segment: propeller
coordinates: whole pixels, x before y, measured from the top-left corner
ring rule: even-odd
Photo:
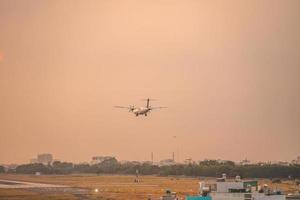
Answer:
[[[136,108],[132,105],[130,105],[129,108],[129,112],[131,112]]]

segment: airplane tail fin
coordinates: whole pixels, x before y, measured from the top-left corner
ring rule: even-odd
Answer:
[[[146,108],[149,108],[150,106],[150,101],[154,101],[156,99],[152,99],[148,98],[147,99],[143,99],[141,100],[148,102],[146,104]]]

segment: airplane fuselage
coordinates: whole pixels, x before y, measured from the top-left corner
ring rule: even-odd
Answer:
[[[155,109],[166,108],[164,107],[154,107],[150,106],[150,103],[149,103],[151,99],[148,98],[144,100],[148,101],[147,102],[145,106],[143,107],[136,107],[133,105],[127,106],[129,107],[123,106],[116,106],[114,107],[128,109],[129,111],[130,112],[131,112],[137,116],[142,115],[148,116],[147,115],[149,111],[150,113],[150,111]]]
[[[144,115],[147,116],[147,113],[152,109],[145,107],[139,107],[141,108],[136,108],[132,111],[136,116],[140,115]]]

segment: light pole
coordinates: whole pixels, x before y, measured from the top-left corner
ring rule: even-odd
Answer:
[[[174,146],[176,150],[177,158],[177,162],[179,162],[179,146],[177,140],[177,136],[175,135],[173,136],[174,142]]]

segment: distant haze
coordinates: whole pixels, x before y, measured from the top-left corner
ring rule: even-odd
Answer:
[[[176,159],[182,160],[191,157],[195,160],[208,158],[238,160],[246,158],[252,160],[291,160],[300,154],[300,0],[294,0],[212,0],[114,1],[89,1],[28,0],[24,1],[10,0],[0,0],[0,163],[25,163],[40,153],[52,153],[56,159],[76,162],[89,161],[93,155],[114,155],[120,160],[149,160],[152,151],[155,161],[171,157],[174,150]],[[140,99],[148,97],[158,99],[152,102],[153,106],[165,106],[169,108],[151,112],[149,116],[136,117],[126,110],[114,108],[115,105],[145,105]]]

